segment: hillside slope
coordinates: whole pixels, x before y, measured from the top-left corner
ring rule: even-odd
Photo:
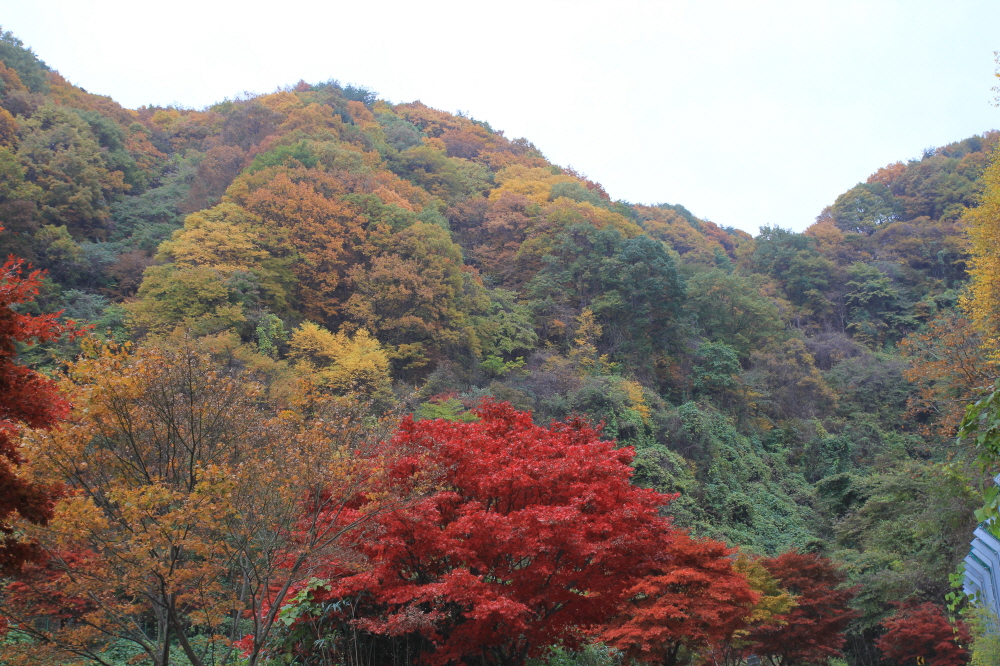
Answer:
[[[972,137],[885,167],[835,200],[803,234],[767,227],[755,236],[696,217],[680,205],[642,205],[614,200],[597,182],[550,162],[526,139],[510,139],[483,121],[430,108],[419,102],[391,105],[362,87],[305,82],[264,95],[228,100],[202,110],[144,107],[134,111],[70,84],[6,32],[0,45],[0,247],[48,270],[47,287],[37,306],[95,326],[95,334],[141,345],[158,338],[189,335],[262,375],[275,393],[303,380],[322,393],[362,395],[376,411],[408,400],[421,418],[467,419],[467,409],[488,395],[533,412],[540,423],[581,414],[603,425],[605,436],[637,449],[635,483],[682,494],[669,509],[678,524],[763,554],[796,547],[834,553],[865,588],[855,635],[863,636],[895,601],[914,594],[940,602],[953,567],[964,554],[976,499],[972,467],[938,464],[970,457],[950,442],[961,407],[995,372],[957,306],[969,252],[961,215],[975,200],[998,133]],[[69,344],[32,349],[29,358],[42,368],[77,350]]]

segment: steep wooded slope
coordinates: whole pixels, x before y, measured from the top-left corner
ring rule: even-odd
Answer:
[[[487,394],[533,411],[540,423],[580,414],[604,423],[604,435],[638,448],[635,482],[682,495],[670,508],[680,525],[768,554],[793,546],[836,552],[869,591],[858,636],[888,611],[887,602],[915,594],[939,601],[966,541],[974,495],[969,471],[936,464],[962,453],[949,444],[957,410],[992,374],[957,306],[969,254],[961,215],[973,202],[997,134],[973,137],[881,169],[835,201],[804,234],[765,227],[757,237],[695,217],[681,205],[639,205],[616,200],[584,175],[550,163],[527,139],[509,139],[485,122],[412,103],[391,105],[362,87],[302,82],[274,93],[222,102],[206,109],[146,108],[131,110],[70,84],[6,32],[0,48],[0,208],[3,247],[50,271],[39,307],[94,324],[98,334],[139,342],[174,335],[191,335],[263,375],[275,393],[302,379],[324,393],[365,395],[377,409],[412,398],[419,417],[468,418],[467,409]],[[29,357],[41,367],[77,350],[49,346]],[[984,377],[969,379],[966,367],[980,368]],[[942,330],[958,336],[941,347]]]

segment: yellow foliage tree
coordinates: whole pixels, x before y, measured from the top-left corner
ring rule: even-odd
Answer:
[[[249,225],[261,223],[260,219],[253,216],[234,204],[224,203],[209,209],[190,214],[185,218],[184,227],[174,232],[170,240],[162,242],[158,249],[157,259],[172,261],[180,266],[208,266],[219,269],[242,270],[258,265],[269,256],[268,252],[259,246],[258,242],[246,229]]]
[[[179,327],[191,330],[196,336],[220,332],[247,321],[241,304],[230,302],[231,291],[227,283],[227,276],[215,268],[197,266],[179,267],[169,264],[149,267],[145,272],[143,281],[138,291],[138,300],[125,305],[132,324],[143,331],[155,334],[166,334]]]
[[[341,331],[335,334],[311,322],[306,322],[291,335],[289,357],[295,361],[298,369],[310,375],[318,386],[329,389],[338,394],[360,394],[375,398],[388,396],[390,387],[389,358],[382,346],[366,329],[358,329],[351,337]]]
[[[495,177],[498,187],[491,191],[489,197],[491,201],[495,201],[506,193],[521,195],[537,203],[543,204],[549,201],[553,185],[560,183],[579,183],[578,179],[572,176],[554,174],[551,169],[540,167],[531,168],[520,164],[515,164],[499,171]]]
[[[615,369],[607,354],[600,354],[596,345],[603,332],[602,326],[598,323],[594,314],[589,308],[585,308],[579,317],[575,317],[577,326],[575,331],[574,344],[568,353],[569,360],[578,368],[586,374],[609,374]]]
[[[1000,343],[1000,155],[995,154],[992,162],[982,175],[984,187],[978,206],[967,211],[963,218],[968,227],[972,255],[968,269],[971,280],[967,295],[961,303],[979,331],[992,354],[996,354]]]
[[[272,310],[282,312],[287,309],[289,295],[295,286],[291,269],[292,257],[282,256],[282,235],[279,230],[267,229],[263,220],[232,203],[222,203],[212,208],[192,213],[185,218],[184,227],[174,232],[170,240],[160,243],[156,257],[159,261],[172,261],[177,269],[204,268],[213,270],[225,281],[238,272],[251,273],[259,282],[261,300]]]

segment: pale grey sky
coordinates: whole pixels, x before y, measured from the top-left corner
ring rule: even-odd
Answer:
[[[992,106],[993,50],[1000,50],[1000,3],[995,0],[616,0],[408,1],[350,2],[175,0],[159,3],[118,0],[0,0],[0,22],[73,83],[134,108],[144,104],[175,104],[199,108],[245,91],[268,92],[282,85],[331,79],[367,86],[394,103],[415,100],[449,111],[463,110],[514,137],[527,136],[553,162],[571,166],[604,184],[611,196],[639,203],[681,203],[700,216],[753,232],[763,223],[803,230],[836,196],[889,162],[920,157],[921,151],[1000,126],[1000,111]]]

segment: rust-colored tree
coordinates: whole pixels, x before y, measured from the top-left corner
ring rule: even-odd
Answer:
[[[940,666],[963,666],[969,662],[970,654],[966,647],[971,641],[970,632],[961,619],[953,626],[944,615],[940,607],[930,602],[913,601],[897,604],[897,611],[881,623],[887,632],[876,641],[876,647],[888,658],[901,664],[924,663]]]
[[[626,656],[641,662],[663,666],[674,666],[684,659],[714,644],[729,640],[735,632],[745,627],[754,605],[761,596],[751,588],[746,577],[734,569],[731,557],[735,551],[721,542],[708,539],[695,539],[683,532],[677,532],[665,547],[662,561],[631,586],[619,615],[600,635],[602,641],[624,652]]]
[[[448,232],[433,224],[419,222],[391,236],[381,253],[373,257],[369,265],[357,264],[348,271],[354,291],[344,308],[355,324],[370,330],[384,342],[395,347],[394,357],[404,371],[418,371],[432,360],[457,356],[477,349],[479,344],[471,325],[470,312],[487,308],[482,286],[473,273],[463,270],[461,249],[451,241]]]
[[[838,655],[845,642],[843,633],[848,623],[856,614],[848,605],[857,590],[842,587],[846,577],[830,559],[811,553],[800,553],[792,550],[775,557],[761,560],[766,569],[777,579],[782,587],[795,595],[796,606],[786,613],[775,616],[776,621],[755,629],[750,635],[753,644],[751,651],[763,657],[772,666],[796,666],[821,662]]]
[[[209,149],[198,166],[197,175],[186,199],[180,205],[181,211],[187,213],[193,212],[217,203],[226,189],[240,172],[246,160],[246,154],[238,146],[228,145],[218,145]]]
[[[535,216],[541,215],[541,208],[525,196],[518,194],[506,193],[493,202],[484,198],[469,198],[458,203],[447,212],[455,238],[468,252],[470,262],[485,273],[499,278],[504,284],[521,282],[525,278],[518,274],[516,267],[516,253],[526,238]]]
[[[902,340],[900,347],[903,356],[911,360],[912,366],[903,372],[906,378],[917,385],[918,391],[908,399],[908,413],[921,422],[924,433],[950,437],[954,435],[965,413],[965,406],[987,393],[1000,373],[1000,363],[990,352],[982,337],[968,318],[952,314],[939,317],[931,321],[924,331],[912,333]]]

